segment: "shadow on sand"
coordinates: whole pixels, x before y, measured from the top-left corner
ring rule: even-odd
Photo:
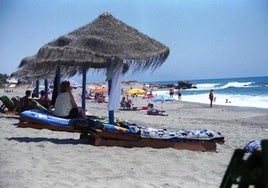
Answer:
[[[85,139],[75,139],[71,138],[67,139],[51,138],[39,137],[13,137],[9,138],[5,138],[10,141],[14,140],[18,142],[25,143],[29,143],[34,142],[32,143],[47,142],[51,142],[51,143],[63,145],[70,144],[76,145],[81,144],[90,144],[89,140]]]

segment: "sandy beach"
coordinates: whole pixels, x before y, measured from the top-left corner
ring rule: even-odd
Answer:
[[[28,128],[17,128],[18,116],[0,113],[1,129],[0,140],[1,144],[0,153],[0,187],[7,188],[26,187],[33,188],[40,187],[44,188],[55,187],[116,187],[146,187],[196,188],[217,188],[220,184],[234,150],[238,148],[243,148],[250,140],[260,140],[268,138],[268,110],[266,109],[219,106],[215,105],[211,108],[206,104],[192,103],[180,101],[155,103],[155,107],[164,109],[169,116],[148,116],[145,111],[115,111],[115,116],[133,123],[138,123],[148,127],[174,129],[194,130],[202,128],[219,132],[223,134],[226,140],[225,144],[217,145],[217,152],[200,152],[168,148],[164,149],[142,148],[100,147],[89,145],[86,140],[79,140],[80,133],[57,132],[48,130],[39,130]],[[95,115],[107,115],[107,104],[94,102],[87,100],[87,111]],[[1,88],[0,95],[15,96],[23,96],[26,88],[22,87],[6,94]],[[141,97],[133,98],[133,102],[138,108],[145,105],[149,102]],[[77,103],[81,105],[81,88],[73,90]]]

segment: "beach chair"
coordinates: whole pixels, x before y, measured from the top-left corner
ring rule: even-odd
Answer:
[[[11,99],[13,102],[15,106],[15,111],[20,112],[21,111],[20,102],[20,97],[16,96],[14,97],[11,98]]]
[[[36,100],[32,99],[34,100],[31,100],[31,102],[34,108],[39,110],[46,111],[47,111],[47,108],[46,108]]]
[[[6,107],[9,111],[13,111],[15,109],[15,105],[12,100],[8,97],[4,95],[1,97],[0,98],[1,102],[2,100],[2,105],[1,105],[0,110],[2,113],[6,113],[5,112]]]
[[[258,188],[268,188],[268,140],[264,140],[261,142],[262,150],[260,151],[256,151],[251,154],[246,158],[248,159],[244,159],[245,151],[245,150],[240,149],[236,149],[231,159],[222,181],[220,187],[221,188],[229,188],[233,186],[231,185],[238,185],[239,188],[255,187]]]

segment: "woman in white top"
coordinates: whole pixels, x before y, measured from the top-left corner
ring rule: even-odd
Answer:
[[[60,94],[57,96],[54,107],[55,107],[54,114],[54,115],[59,117],[71,119],[74,118],[86,118],[85,113],[82,108],[78,107],[75,101],[71,91],[70,82],[68,81],[63,81],[60,86]]]

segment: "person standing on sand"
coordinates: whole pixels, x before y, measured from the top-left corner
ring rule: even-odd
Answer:
[[[172,86],[169,90],[170,97],[173,98],[174,92],[174,88]]]
[[[181,87],[178,87],[178,100],[181,100],[182,91]]]
[[[213,99],[214,101],[214,96],[213,89],[211,89],[209,95],[210,103],[210,107],[212,107]]]

